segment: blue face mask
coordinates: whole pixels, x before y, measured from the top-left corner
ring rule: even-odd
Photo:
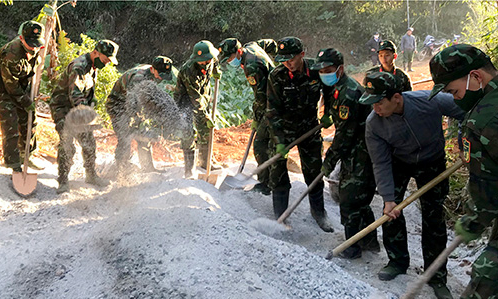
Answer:
[[[337,69],[336,72],[330,73],[319,73],[321,81],[326,85],[328,86],[332,86],[336,84],[339,80],[339,79],[337,76]]]
[[[236,55],[233,60],[232,58],[232,60],[228,62],[229,65],[236,68],[240,66],[241,64],[241,58],[237,59]]]

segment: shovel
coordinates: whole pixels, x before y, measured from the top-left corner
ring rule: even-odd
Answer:
[[[206,170],[206,174],[199,174],[198,177],[199,179],[204,180],[213,185],[216,185],[218,178],[218,174],[210,174],[211,170],[211,164],[213,147],[214,131],[214,127],[210,129],[208,144],[208,152]],[[211,114],[211,118],[214,123],[216,112],[217,103],[219,88],[219,79],[215,79],[215,84],[213,98],[213,104]]]
[[[415,192],[395,207],[394,210],[398,210],[400,211],[424,194],[439,183],[450,176],[454,172],[464,163],[460,159],[450,167]],[[391,219],[388,215],[384,215],[378,219],[362,230],[338,246],[328,253],[326,259],[330,259],[333,257],[337,256],[342,252],[373,231],[383,224]]]
[[[248,142],[241,164],[238,169],[237,174],[241,173],[243,171],[251,146],[255,136],[256,131],[254,128],[251,132]]]
[[[24,159],[23,170],[22,172],[13,172],[12,179],[14,190],[18,193],[23,196],[27,196],[31,194],[35,189],[37,185],[37,173],[28,173],[29,154],[33,115],[33,111],[28,111],[28,121],[26,142]]]
[[[251,177],[254,175],[256,175],[277,161],[281,158],[281,154],[277,154],[269,159],[259,166],[251,173],[247,175],[238,172],[235,176],[227,176],[220,186],[219,190],[239,189],[243,189],[245,186],[257,184],[259,182]],[[294,141],[285,148],[285,150],[289,150],[293,147],[306,139],[315,133],[323,127],[323,124],[320,124],[315,127]]]

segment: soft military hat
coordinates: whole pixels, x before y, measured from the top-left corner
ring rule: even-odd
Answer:
[[[224,40],[219,44],[218,50],[220,53],[219,59],[222,63],[226,61],[232,54],[238,52],[236,51],[242,47],[242,46],[238,39],[234,38],[228,38]]]
[[[156,56],[153,61],[152,64],[153,68],[158,71],[160,77],[164,80],[171,80],[172,78],[172,61],[170,58],[163,56]]]
[[[45,44],[44,33],[45,29],[44,25],[38,22],[34,21],[26,21],[28,22],[24,22],[21,26],[21,34],[24,39],[29,46],[37,48],[42,46]]]
[[[284,37],[277,42],[277,53],[275,57],[275,61],[278,62],[284,62],[288,60],[293,58],[296,55],[302,52],[303,52],[303,44],[301,40],[299,38],[295,37]]]
[[[219,52],[210,41],[204,40],[202,40],[195,44],[193,48],[193,52],[189,59],[193,60],[195,62],[200,62],[207,61],[219,55]]]
[[[98,41],[95,47],[95,50],[103,54],[108,57],[111,62],[115,65],[119,65],[116,57],[119,47],[116,43],[110,40],[101,40],[99,41]]]
[[[316,63],[311,66],[310,69],[313,70],[319,70],[326,67],[331,66],[338,66],[344,64],[344,62],[343,55],[337,50],[333,48],[328,48],[326,49],[322,49],[318,52],[316,60]]]
[[[257,44],[268,54],[272,56],[275,56],[277,52],[277,43],[272,39],[261,39],[257,41]]]
[[[393,52],[394,53],[396,53],[396,47],[394,43],[392,41],[388,40],[385,40],[381,42],[379,46],[379,50],[377,52],[384,50],[389,50]]]
[[[368,105],[376,103],[380,101],[385,97],[389,96],[395,93],[401,93],[402,91],[401,83],[398,77],[393,75],[388,72],[375,72],[366,76],[364,83],[365,83],[365,91],[361,97],[359,101],[360,104]]]
[[[466,44],[459,44],[451,46],[436,54],[430,61],[430,72],[435,85],[434,86],[429,97],[429,100],[446,87],[446,85],[455,80],[464,77],[471,71],[482,67],[491,62],[490,57],[476,47]]]

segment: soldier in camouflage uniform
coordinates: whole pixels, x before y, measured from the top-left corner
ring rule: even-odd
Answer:
[[[331,145],[326,154],[322,169],[326,176],[330,175],[339,159],[342,161],[339,177],[339,190],[341,222],[344,226],[346,240],[376,220],[369,205],[374,195],[376,186],[371,162],[367,150],[364,136],[365,130],[365,121],[371,110],[370,106],[361,105],[357,102],[365,90],[358,82],[345,74],[343,54],[332,48],[320,50],[317,56],[317,63],[311,66],[311,70],[318,70],[321,79],[324,102],[324,114],[320,120],[327,128],[333,123],[335,127],[335,136]],[[342,252],[340,256],[351,259],[360,258],[362,249],[367,250],[379,251],[380,247],[376,235],[375,230],[362,239],[361,244],[357,243]]]
[[[384,201],[384,213],[393,219],[383,224],[383,241],[390,261],[378,274],[379,280],[393,280],[397,275],[406,273],[409,263],[406,223],[402,212],[392,209],[402,201],[410,178],[414,178],[419,189],[445,170],[445,141],[442,128],[442,116],[446,115],[457,119],[463,119],[465,112],[455,105],[451,96],[447,94],[441,94],[432,101],[428,101],[429,91],[415,91],[403,92],[399,78],[387,72],[379,72],[368,75],[365,80],[366,90],[360,99],[360,104],[373,105],[373,110],[367,119],[365,136],[369,154],[373,163],[377,188]],[[426,270],[446,247],[447,236],[443,208],[449,187],[447,178],[420,197],[422,220],[422,248],[424,260],[424,267]],[[443,264],[429,282],[438,298],[452,298],[446,285],[446,263]]]
[[[21,162],[24,157],[25,146],[27,131],[28,113],[33,113],[35,110],[35,104],[30,97],[31,81],[34,72],[40,61],[38,54],[40,47],[44,45],[44,26],[37,22],[29,21],[22,25],[22,34],[2,47],[0,51],[0,119],[2,134],[2,142],[4,159],[6,166],[17,172],[21,172]],[[36,149],[36,142],[35,131],[36,125],[33,114],[33,124],[32,129],[30,153]],[[30,162],[29,167],[36,166]]]
[[[119,46],[111,40],[102,40],[97,43],[95,48],[92,52],[81,55],[70,63],[60,77],[58,82],[53,91],[50,104],[51,112],[60,139],[57,158],[59,175],[58,180],[59,184],[58,193],[69,192],[69,187],[68,176],[72,165],[75,148],[73,142],[73,136],[64,133],[64,126],[65,118],[71,109],[79,105],[93,106],[96,100],[94,96],[95,86],[95,82],[97,75],[97,69],[103,68],[107,63],[111,62],[117,66],[116,56]],[[96,148],[95,140],[92,132],[78,133],[74,138],[78,141],[82,148],[82,152],[86,176],[85,182],[98,186],[104,186],[108,184],[97,175],[95,170]]]
[[[412,87],[410,77],[402,69],[395,67],[395,60],[397,59],[396,46],[392,41],[386,40],[380,43],[379,50],[377,51],[380,64],[379,66],[376,66],[370,69],[366,73],[367,75],[376,72],[388,72],[396,76],[400,79],[402,87],[402,91],[411,91]]]
[[[314,59],[304,59],[303,42],[297,37],[285,37],[278,41],[278,50],[275,60],[282,63],[269,74],[267,95],[268,99],[267,117],[270,125],[270,133],[274,143],[273,151],[282,155],[283,158],[273,164],[270,171],[270,188],[272,189],[273,205],[275,216],[279,217],[288,207],[289,193],[291,186],[287,169],[287,158],[288,152],[285,147],[304,134],[318,125],[317,112],[317,104],[320,98],[320,79],[317,71],[310,70],[310,66],[314,63]],[[306,184],[310,185],[315,178],[321,173],[322,159],[322,143],[321,132],[319,131],[298,144],[302,170]],[[323,188],[323,180],[309,192],[309,198],[311,213],[319,226],[326,232],[332,232],[333,228],[324,209]]]
[[[466,204],[466,214],[459,219],[455,225],[455,232],[467,243],[480,237],[484,230],[494,221],[494,228],[489,240],[488,245],[475,261],[472,267],[471,279],[461,298],[498,298],[498,235],[496,234],[498,217],[498,87],[498,72],[487,55],[480,50],[470,45],[460,44],[445,49],[430,60],[430,69],[435,85],[431,96],[443,90],[452,94],[457,105],[468,111],[464,123],[466,132],[463,141],[463,158],[470,171],[468,186],[470,198]]]
[[[256,41],[256,43],[273,59],[275,56],[277,52],[277,43],[272,39],[261,39]]]
[[[138,66],[127,71],[117,80],[106,102],[106,109],[113,124],[113,128],[116,133],[118,141],[115,152],[115,158],[118,170],[118,174],[122,174],[130,168],[127,165],[130,158],[130,147],[132,138],[130,128],[132,124],[132,120],[130,115],[126,113],[127,91],[131,89],[136,84],[145,80],[153,80],[158,83],[164,80],[172,80],[172,60],[164,56],[158,56],[153,59],[152,65],[147,64]],[[136,139],[139,161],[143,172],[149,172],[158,171],[154,168],[151,150],[152,143]]]
[[[190,178],[194,175],[196,143],[199,150],[199,165],[206,170],[208,155],[208,141],[210,128],[214,127],[214,120],[212,120],[210,114],[211,90],[210,81],[211,77],[221,79],[221,71],[219,68],[217,57],[219,53],[212,43],[206,40],[202,40],[194,45],[193,52],[189,59],[181,67],[178,74],[177,83],[174,95],[174,99],[179,108],[186,110],[193,124],[190,136],[186,138],[182,139],[181,146],[184,153],[185,171],[185,177]],[[217,169],[221,169],[214,162],[211,165],[212,170]]]
[[[258,165],[260,165],[269,159],[269,153],[270,137],[268,129],[268,121],[264,116],[266,112],[267,102],[267,94],[266,96],[268,76],[274,65],[271,59],[267,54],[257,43],[253,42],[246,44],[242,47],[239,41],[234,38],[229,38],[221,42],[219,46],[220,53],[220,62],[226,60],[229,65],[235,67],[241,66],[243,68],[246,78],[254,93],[255,99],[253,103],[253,110],[254,116],[251,128],[256,131],[253,150]],[[257,175],[260,182],[252,190],[261,192],[268,195],[272,192],[268,186],[269,182],[269,170],[265,169]]]

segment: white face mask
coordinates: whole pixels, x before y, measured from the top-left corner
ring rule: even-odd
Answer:
[[[379,38],[379,35],[374,35],[374,38],[377,39]]]

